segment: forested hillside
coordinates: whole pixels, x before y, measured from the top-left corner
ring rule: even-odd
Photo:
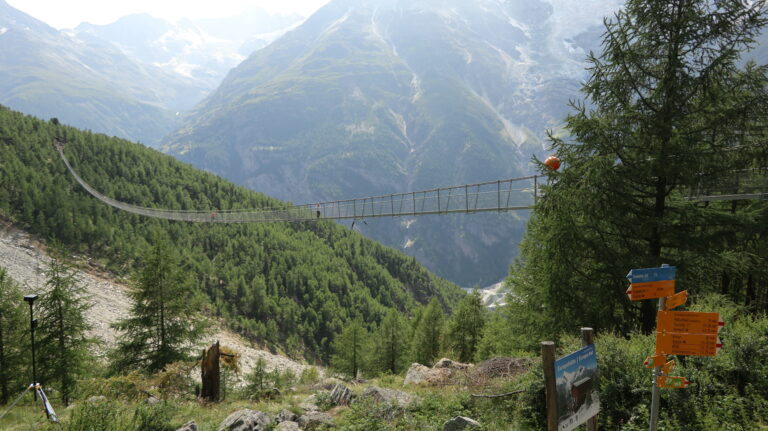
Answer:
[[[140,145],[59,125],[57,120],[46,122],[2,108],[0,112],[0,215],[44,239],[56,239],[73,252],[91,256],[107,268],[127,276],[135,271],[138,258],[159,238],[168,238],[181,258],[184,269],[193,276],[198,293],[206,298],[213,312],[228,319],[232,326],[250,337],[273,346],[282,346],[289,354],[327,359],[333,337],[348,322],[359,317],[367,327],[379,322],[390,308],[407,314],[436,296],[445,310],[450,309],[463,295],[459,288],[429,273],[413,259],[330,222],[230,225],[191,224],[144,218],[115,210],[92,198],[70,177],[51,143],[56,136],[66,141],[65,153],[85,180],[108,196],[136,205],[176,209],[224,209],[280,206],[279,201],[234,185]]]

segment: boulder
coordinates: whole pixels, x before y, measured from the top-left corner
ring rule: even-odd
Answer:
[[[361,399],[371,399],[377,402],[386,403],[391,405],[408,406],[412,401],[413,397],[408,393],[392,389],[376,387],[377,386],[368,386],[360,396]]]
[[[453,360],[447,358],[443,358],[438,361],[434,365],[433,369],[441,369],[439,368],[458,370],[465,370],[469,369],[472,365],[453,361]]]
[[[418,363],[413,363],[408,370],[403,385],[416,385],[424,383],[430,371],[430,368]]]
[[[437,368],[431,369],[423,365],[416,363],[412,364],[407,373],[404,381],[404,385],[439,385],[453,382],[459,378],[460,376],[465,374],[465,371],[459,371],[458,369],[450,368]]]
[[[482,426],[478,422],[470,418],[465,417],[461,416],[457,416],[447,421],[443,425],[443,431],[460,431],[467,430],[478,429]]]
[[[198,431],[198,428],[194,420],[186,423],[176,431]]]
[[[229,415],[219,426],[218,431],[265,431],[270,426],[272,421],[266,413],[261,412],[248,409],[244,409],[235,412]]]
[[[333,389],[330,394],[331,400],[334,405],[341,406],[348,406],[353,398],[354,396],[353,392],[349,388],[342,384],[337,384]]]
[[[294,422],[298,419],[298,415],[297,415],[291,411],[286,409],[283,409],[276,417],[276,418],[275,422],[278,423],[290,421],[290,422]]]
[[[317,405],[317,398],[316,394],[312,394],[299,404],[300,408],[306,411],[317,411],[320,409]]]
[[[278,424],[274,429],[274,431],[300,431],[300,429],[298,423],[293,421],[283,421]]]
[[[298,421],[299,426],[306,431],[310,431],[318,428],[324,425],[329,427],[333,427],[333,421],[332,416],[326,413],[319,412],[313,411],[315,412],[308,412],[300,417]]]

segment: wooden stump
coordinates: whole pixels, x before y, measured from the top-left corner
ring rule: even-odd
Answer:
[[[218,402],[220,399],[220,377],[219,354],[219,341],[208,349],[203,351],[201,363],[201,379],[202,381],[201,398],[209,402]]]

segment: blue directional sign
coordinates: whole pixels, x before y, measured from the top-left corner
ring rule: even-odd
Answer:
[[[673,280],[675,279],[676,270],[676,266],[663,266],[665,267],[634,269],[630,270],[627,277],[631,283],[643,283],[660,281]]]

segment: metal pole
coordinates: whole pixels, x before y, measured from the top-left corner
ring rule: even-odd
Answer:
[[[37,299],[37,295],[26,295],[24,298],[25,301],[29,303],[30,313],[31,342],[32,368],[32,374],[33,384],[37,384],[35,358],[35,333],[36,321],[33,316],[33,302]],[[33,390],[35,402],[37,400],[37,392]]]
[[[658,385],[658,378],[661,374],[662,367],[655,367],[653,371],[653,378],[652,399],[650,415],[650,420],[649,431],[657,431],[659,413],[660,395],[660,389]],[[659,298],[658,307],[659,311],[663,312],[666,298]],[[669,265],[662,265],[663,268]]]
[[[582,342],[582,346],[585,347],[594,344],[594,333],[593,328],[585,327],[581,327]],[[587,420],[586,427],[586,431],[597,431],[597,414],[591,418]]]

